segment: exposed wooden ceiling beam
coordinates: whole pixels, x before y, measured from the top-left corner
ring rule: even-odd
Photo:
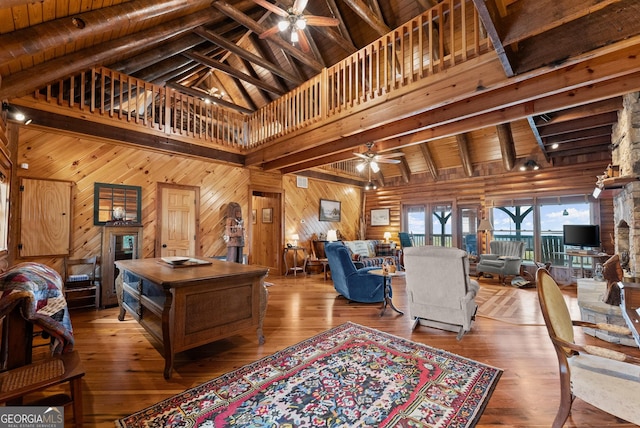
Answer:
[[[159,2],[155,0],[133,0],[112,6],[74,15],[74,19],[80,19],[89,24],[82,28],[74,25],[73,20],[66,17],[44,22],[11,32],[0,36],[0,63],[16,60],[40,54],[47,50],[64,46],[72,40],[79,44],[85,40],[85,44],[95,39],[101,40],[111,33],[119,31],[131,22],[139,22],[140,31],[147,30],[148,22],[152,22],[149,17],[163,17],[167,21],[178,18],[195,9],[206,9],[209,5],[209,0],[196,0],[188,2],[177,0],[167,0]]]
[[[401,176],[404,183],[409,183],[412,174],[407,160],[405,156],[403,156],[399,158],[400,162],[401,163],[397,164],[400,171]]]
[[[516,150],[510,123],[504,123],[496,126],[497,133],[500,145],[503,165],[506,171],[510,171],[514,168],[516,160]]]
[[[531,37],[521,41],[518,45],[517,60],[515,71],[518,75],[546,65],[554,65],[561,64],[569,58],[585,53],[640,34],[640,12],[637,7],[637,0],[621,0],[591,14],[566,23],[559,27],[551,29],[542,34]],[[560,50],[548,48],[558,44],[564,47]],[[603,25],[603,23],[611,23],[611,25]]]
[[[438,179],[438,170],[434,160],[427,143],[423,143],[418,145],[421,151],[423,157],[427,166],[427,168],[431,174],[434,180],[437,181]]]
[[[381,36],[382,36],[392,31],[390,28],[376,16],[364,2],[360,0],[344,0],[344,3],[349,7],[362,19]]]
[[[561,152],[564,150],[587,147],[604,146],[602,147],[609,151],[611,144],[611,135],[602,135],[581,139],[582,140],[566,141],[558,144],[558,149],[549,149],[549,154],[554,153]]]
[[[272,63],[240,47],[234,43],[217,34],[202,27],[194,29],[194,33],[207,40],[235,54],[240,57],[265,69],[281,77],[290,81],[296,85],[304,83],[295,76]]]
[[[339,20],[339,28],[341,33],[349,45],[355,46],[350,34],[347,28],[341,13],[335,1],[336,0],[327,0],[327,4],[332,13],[335,18]]]
[[[168,57],[172,57],[186,50],[194,48],[203,42],[202,38],[191,33],[165,44],[160,47],[146,51],[139,55],[132,57],[113,65],[112,68],[125,74],[132,75],[136,72],[148,67],[152,66],[159,62],[166,60]]]
[[[590,117],[586,117],[566,122],[561,122],[549,125],[538,127],[540,135],[543,139],[550,136],[564,134],[570,132],[574,132],[578,130],[589,129],[602,126],[615,124],[618,120],[617,112],[610,112]]]
[[[22,96],[50,82],[55,81],[89,68],[111,62],[111,58],[119,56],[128,57],[135,55],[153,46],[190,31],[194,28],[212,20],[220,15],[210,8],[154,27],[147,30],[77,51],[37,65],[3,78],[2,85],[0,89],[0,99],[7,99]]]
[[[211,4],[221,12],[257,34],[261,34],[268,29],[252,19],[231,5],[223,1],[216,1]],[[279,47],[306,65],[319,72],[323,69],[323,65],[309,55],[305,54],[300,50],[276,35],[270,38],[270,40]]]
[[[245,114],[251,114],[253,111],[233,103],[231,103],[222,99],[211,97],[205,92],[201,90],[195,89],[181,85],[177,83],[172,82],[168,82],[167,86],[180,92],[189,95],[199,98],[208,97],[212,100],[212,102]]]
[[[456,139],[460,157],[463,169],[468,177],[473,176],[473,167],[470,156],[469,147],[469,135],[466,133],[456,135]]]
[[[621,0],[600,0],[596,1],[574,0],[564,0],[560,2],[556,0],[519,0],[508,6],[508,14],[504,20],[506,31],[503,37],[503,44],[509,45],[561,26],[570,21],[592,14],[605,7],[620,1]]]
[[[548,154],[544,143],[540,135],[537,127],[535,123],[535,119],[531,116],[527,116],[527,120],[530,128],[537,143],[539,147],[544,155],[547,162],[549,162],[550,159]]]
[[[606,136],[611,137],[612,133],[612,125],[606,125],[588,129],[582,129],[575,132],[571,132],[563,134],[555,135],[544,138],[544,144],[549,145],[556,143],[560,144],[562,143],[582,140],[588,138]]]
[[[260,80],[239,71],[233,67],[230,66],[211,59],[197,52],[188,51],[181,54],[191,59],[223,72],[231,76],[251,84],[259,88],[261,88],[277,95],[283,95],[284,93],[280,90]]]
[[[538,127],[542,127],[558,123],[597,115],[603,113],[616,112],[622,109],[622,97],[615,97],[607,99],[571,108],[556,111],[549,115],[538,116],[535,118],[535,122]],[[541,117],[545,116],[546,120]]]
[[[499,11],[497,9],[495,1],[473,0],[480,19],[493,45],[507,77],[511,77],[515,75],[515,67],[513,63],[514,59],[512,50],[509,46],[505,46],[502,41],[503,26]]]

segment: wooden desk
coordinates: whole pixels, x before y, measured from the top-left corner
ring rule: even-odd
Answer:
[[[114,262],[120,272],[116,280],[117,297],[120,308],[118,319],[122,321],[127,312],[162,344],[165,361],[164,378],[170,379],[175,353],[213,342],[251,327],[257,327],[259,343],[264,343],[262,328],[267,302],[267,292],[263,281],[269,268],[208,259],[207,265],[191,266],[171,266],[156,258],[152,259],[122,260]]]
[[[622,300],[620,306],[623,317],[632,333],[632,334],[636,343],[640,348],[640,315],[638,311],[640,307],[640,283],[632,283],[624,282],[619,284],[621,291]]]

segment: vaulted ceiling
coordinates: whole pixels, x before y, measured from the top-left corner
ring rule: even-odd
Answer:
[[[176,89],[193,96],[214,98],[227,107],[247,114],[259,109],[376,39],[439,3],[435,0],[309,0],[303,14],[336,18],[337,26],[308,26],[303,30],[309,45],[291,42],[287,33],[268,32],[280,19],[274,8],[286,10],[294,6],[291,0],[269,1],[275,6],[269,8],[251,0],[129,0],[84,1],[80,0],[3,0],[0,5],[0,99],[7,100],[23,96],[51,82],[89,67],[101,65],[144,80]],[[640,36],[640,3],[634,0],[474,0],[477,11],[500,59],[505,76],[517,78],[541,67],[554,67],[573,57],[619,43],[629,44]],[[447,168],[457,168],[504,160],[505,139],[510,140],[519,157],[543,158],[550,164],[571,162],[578,156],[608,156],[611,144],[611,128],[621,104],[620,95],[495,126],[474,129],[432,142],[427,153],[422,145],[392,147],[406,154],[399,165],[385,165],[382,172],[385,177],[402,176]],[[383,152],[385,144],[377,145]]]

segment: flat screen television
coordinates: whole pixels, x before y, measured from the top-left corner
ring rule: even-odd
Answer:
[[[599,225],[563,225],[563,235],[564,245],[584,247],[600,247],[600,240]]]

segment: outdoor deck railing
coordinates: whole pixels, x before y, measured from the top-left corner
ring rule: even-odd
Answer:
[[[541,235],[541,247],[540,252],[541,256],[539,261],[544,262],[551,262],[553,266],[569,266],[569,256],[565,252],[565,248],[562,235],[561,233]],[[524,235],[518,236],[511,234],[501,234],[497,233],[492,235],[492,240],[500,240],[504,241],[511,240],[519,240],[525,242],[525,260],[532,261],[536,260],[534,244],[534,237],[531,235]],[[429,245],[452,247],[453,243],[452,235],[446,234],[444,235],[433,235]],[[421,246],[428,245],[426,234],[421,234],[411,233],[414,246]],[[591,267],[591,263],[580,257],[573,257],[572,266],[577,267]]]
[[[273,102],[250,114],[245,114],[222,106],[223,102],[210,97],[203,92],[202,96],[185,95],[174,89],[157,85],[102,67],[85,71],[51,84],[35,92],[36,99],[87,114],[98,115],[105,121],[117,121],[129,127],[145,128],[149,131],[188,139],[192,143],[206,146],[245,149],[258,146],[312,124],[345,114],[346,110],[372,102],[381,102],[401,90],[411,90],[409,86],[493,49],[480,22],[472,0],[443,0],[434,7],[329,68]]]

